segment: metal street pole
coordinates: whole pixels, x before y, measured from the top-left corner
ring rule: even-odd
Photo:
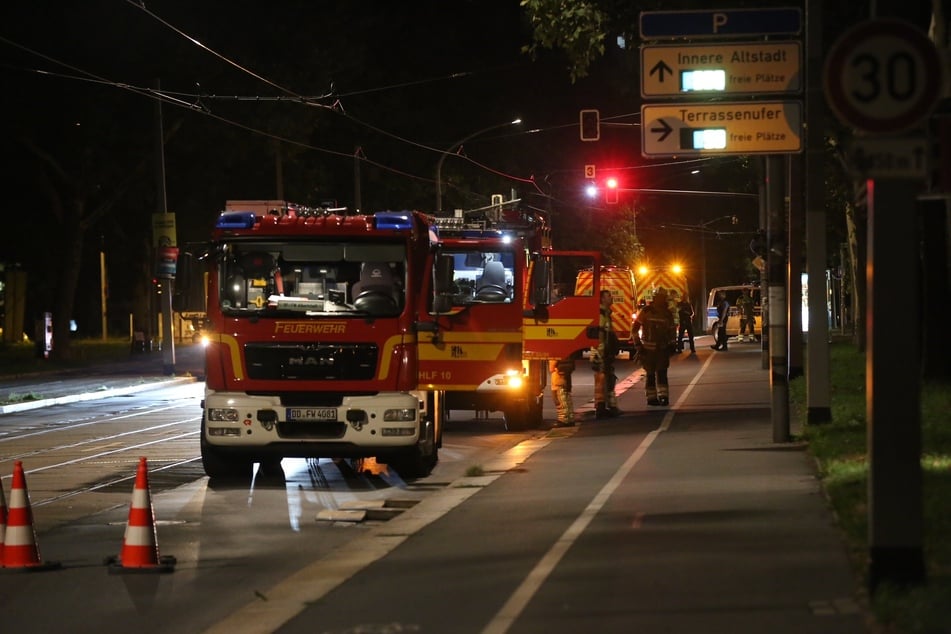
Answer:
[[[107,281],[105,253],[102,248],[100,251],[100,293],[102,341],[106,342],[108,334],[107,327],[108,322],[107,315]]]
[[[521,119],[517,118],[512,121],[494,125],[481,129],[466,136],[450,145],[446,150],[442,152],[437,163],[435,178],[437,195],[436,204],[436,209],[437,213],[442,211],[442,167],[446,156],[460,149],[464,143],[476,137],[493,130],[511,125],[516,125],[521,123]]]
[[[707,295],[708,291],[707,284],[707,264],[705,231],[700,231],[701,241],[701,286],[700,309],[698,312],[701,316],[699,332],[703,332],[706,328],[707,318]]]
[[[172,301],[174,281],[174,274],[165,280],[163,300],[163,305],[160,309],[162,316],[162,344],[163,370],[166,375],[174,375],[176,360],[173,331],[173,310]],[[155,134],[156,185],[158,213],[168,214],[165,183],[164,154],[164,137],[162,116],[161,99],[155,99],[155,115],[156,119]],[[156,80],[156,91],[160,91],[160,81]],[[153,267],[157,262],[153,260]]]

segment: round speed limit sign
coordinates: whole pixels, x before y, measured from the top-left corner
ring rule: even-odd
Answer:
[[[860,24],[848,31],[834,43],[824,68],[824,80],[827,102],[842,122],[861,132],[883,134],[896,133],[915,127],[924,121],[939,100],[943,78],[942,66],[934,43],[922,32],[910,24],[899,20],[875,19]]]

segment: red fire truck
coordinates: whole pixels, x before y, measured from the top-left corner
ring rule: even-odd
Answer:
[[[507,430],[537,427],[542,423],[542,403],[548,376],[547,360],[577,357],[597,341],[598,298],[591,291],[574,293],[574,280],[579,268],[594,266],[599,271],[600,253],[592,252],[557,251],[551,248],[550,227],[545,217],[539,213],[502,204],[449,218],[436,218],[440,240],[433,254],[433,305],[428,310],[434,317],[432,332],[418,335],[420,369],[433,389],[445,391],[447,409],[502,411]]]
[[[421,298],[432,275],[428,265],[437,238],[431,217],[417,212],[384,212],[348,216],[340,209],[307,208],[282,201],[229,201],[216,223],[211,240],[207,309],[210,342],[206,350],[206,381],[201,428],[201,454],[206,473],[212,477],[249,477],[255,461],[267,469],[286,457],[376,458],[407,478],[427,476],[437,462],[445,411],[443,387],[433,380],[438,372],[428,351],[422,361],[416,333],[446,324],[446,318],[421,313]]]

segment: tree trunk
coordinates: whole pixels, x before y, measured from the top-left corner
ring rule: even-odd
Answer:
[[[852,307],[854,330],[854,342],[859,352],[864,352],[866,348],[866,322],[865,318],[866,300],[866,255],[867,233],[867,195],[864,182],[858,182],[855,186],[855,204],[846,206],[846,217],[849,257],[851,270],[852,292]]]
[[[52,358],[59,360],[67,360],[72,358],[70,330],[70,321],[73,316],[76,292],[81,270],[85,231],[80,220],[83,216],[84,206],[83,202],[76,202],[75,213],[64,213],[64,219],[72,225],[65,234],[70,238],[61,241],[60,264],[52,318],[53,324],[53,349],[51,353]]]

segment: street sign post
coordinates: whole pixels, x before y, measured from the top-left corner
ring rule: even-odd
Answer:
[[[716,155],[733,154],[765,154],[796,153],[801,152],[802,106],[800,101],[760,101],[707,104],[689,103],[642,105],[641,110],[642,131],[641,136],[642,156],[649,157]]]
[[[924,121],[938,101],[943,83],[943,67],[933,42],[923,33],[909,23],[892,19],[876,19],[863,22],[847,32],[834,43],[824,69],[825,92],[830,106],[842,122],[861,132],[876,134],[898,133],[918,126]]]
[[[795,93],[801,92],[801,44],[797,40],[788,42],[666,45],[646,45],[641,47],[641,96],[648,97],[679,96],[702,94],[722,94]],[[719,89],[694,86],[685,81],[696,73],[708,72],[723,71],[723,85]]]
[[[698,10],[694,11],[646,11],[640,13],[640,34],[642,40],[669,39],[688,37],[717,37],[783,35],[798,35],[801,30],[802,19],[801,10],[797,7],[778,8]]]

